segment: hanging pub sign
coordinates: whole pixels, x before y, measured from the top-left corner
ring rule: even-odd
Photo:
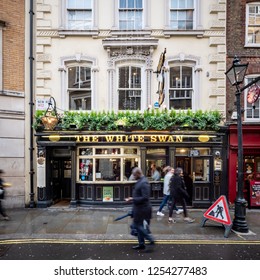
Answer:
[[[260,89],[258,85],[256,84],[252,86],[251,86],[248,91],[247,96],[247,102],[251,104],[255,103],[258,99],[260,94]]]
[[[260,181],[250,181],[250,206],[253,207],[260,207]]]

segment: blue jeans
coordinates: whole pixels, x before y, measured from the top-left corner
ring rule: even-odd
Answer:
[[[158,211],[161,212],[163,208],[167,203],[170,198],[170,195],[164,195],[164,197],[161,203]],[[178,209],[175,204],[173,205],[175,205],[173,209],[174,210],[178,211]],[[172,203],[174,203],[173,200]]]
[[[153,236],[152,236],[148,226],[145,228],[143,224],[139,224],[138,222],[138,224],[134,223],[134,226],[137,231],[137,234],[139,245],[145,245],[145,239],[151,241],[149,242],[154,242],[154,240]]]

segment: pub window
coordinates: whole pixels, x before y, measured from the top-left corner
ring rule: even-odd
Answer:
[[[140,153],[138,148],[134,147],[125,148],[103,147],[94,148],[96,147],[87,148],[81,147],[78,150],[78,182],[93,181],[125,181],[129,180],[130,175],[133,168],[140,165]]]
[[[73,66],[68,68],[68,85],[69,105],[69,109],[72,110],[91,110],[92,95],[91,88],[91,68],[86,66]]]
[[[73,30],[85,30],[90,29],[93,25],[93,21],[92,0],[68,0],[67,3],[67,15],[68,23],[67,21],[68,29]]]
[[[252,45],[259,46],[260,42],[260,7],[259,2],[255,3],[251,3],[246,5],[246,25],[245,23],[246,29],[246,45]]]
[[[119,29],[122,30],[138,30],[142,29],[143,23],[143,0],[119,0]]]
[[[170,67],[169,88],[169,105],[170,109],[180,109],[184,110],[193,109],[192,107],[193,91],[193,67],[185,66],[181,65],[177,66],[178,65]]]
[[[170,27],[175,30],[192,30],[194,27],[194,13],[195,15],[194,8],[194,1],[197,1],[195,0],[170,0]]]
[[[249,121],[259,121],[260,119],[260,104],[259,97],[254,103],[248,102],[248,89],[246,89],[245,92],[244,97],[245,111],[244,115],[245,119],[245,121],[251,122]],[[253,78],[255,78],[259,75],[255,75],[255,76],[246,77],[245,80],[245,84],[247,84],[253,80]]]
[[[132,66],[121,66],[123,67],[119,67],[118,88],[118,110],[141,110],[142,95],[141,82],[141,69],[140,67]]]

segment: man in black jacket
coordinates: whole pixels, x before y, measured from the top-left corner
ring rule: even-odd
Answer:
[[[176,202],[178,202],[182,205],[183,209],[184,221],[191,223],[195,220],[189,217],[188,216],[186,204],[186,200],[188,200],[189,196],[186,190],[185,182],[184,181],[182,177],[183,173],[183,171],[181,168],[177,168],[174,170],[174,174],[170,180],[170,194],[173,199],[174,203],[173,202],[169,211],[169,217],[168,222],[170,223],[174,223],[176,222],[172,217],[174,207],[176,207]]]
[[[146,248],[145,243],[145,239],[150,241],[149,245],[150,247],[154,245],[154,239],[150,231],[149,227],[152,214],[152,208],[150,202],[150,185],[147,179],[143,174],[142,170],[137,167],[133,169],[132,173],[134,177],[137,181],[134,187],[133,193],[133,197],[126,198],[126,201],[133,202],[133,226],[137,231],[139,244],[131,248],[138,250]]]

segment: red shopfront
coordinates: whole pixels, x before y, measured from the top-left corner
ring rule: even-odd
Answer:
[[[249,125],[243,125],[243,149],[244,183],[244,190],[245,198],[250,206],[250,181],[254,180],[256,181],[260,181],[260,125],[255,125],[251,124]],[[233,204],[236,197],[237,183],[237,156],[238,152],[237,143],[237,125],[230,125],[229,148],[229,173],[229,201]]]

